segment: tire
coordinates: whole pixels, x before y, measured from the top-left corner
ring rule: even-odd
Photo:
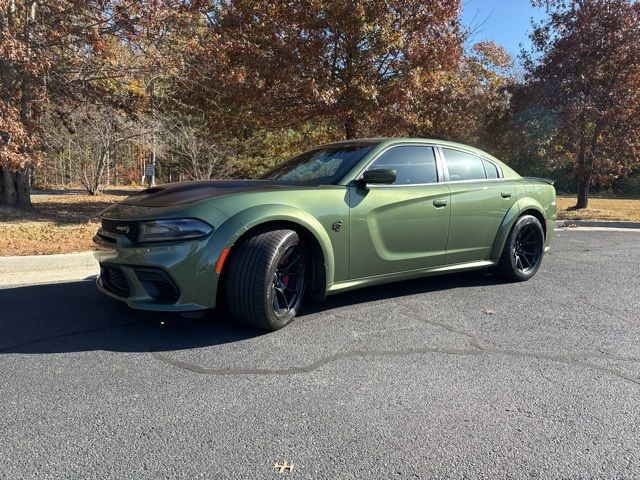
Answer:
[[[513,281],[526,281],[533,277],[540,267],[544,254],[544,246],[545,238],[543,229],[538,219],[531,215],[525,215],[517,219],[505,243],[497,269],[497,273],[501,276]]]
[[[251,234],[237,243],[229,260],[226,285],[226,299],[230,313],[236,320],[262,329],[274,331],[284,327],[294,319],[300,309],[307,284],[307,255],[302,242],[297,233],[291,230],[262,230]]]

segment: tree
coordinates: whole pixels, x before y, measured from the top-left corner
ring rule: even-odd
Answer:
[[[574,166],[578,195],[576,208],[587,208],[590,185],[608,186],[617,177],[627,175],[633,165],[640,163],[640,3],[630,0],[533,0],[534,5],[546,7],[549,19],[536,27],[531,35],[535,52],[526,56],[527,81],[520,92],[528,98],[528,108],[540,110],[546,119],[553,122],[549,141],[550,151],[560,163],[567,158]]]
[[[417,136],[425,136],[465,142],[486,147],[495,147],[490,130],[500,124],[509,107],[508,87],[513,83],[513,59],[503,48],[490,41],[483,41],[472,46],[459,61],[455,68],[430,74],[428,78],[413,94],[414,100],[405,113],[405,121],[412,124],[398,134],[408,132]]]
[[[108,106],[134,115],[145,93],[132,78],[150,70],[162,70],[162,59],[156,55],[155,44],[163,42],[185,6],[191,3],[187,0],[144,0],[133,2],[109,0],[0,0],[0,206],[30,208],[28,172],[42,160],[41,120],[45,111],[54,111],[63,121],[77,108],[87,102]],[[124,62],[123,49],[136,53],[128,57],[132,62]]]
[[[179,171],[189,180],[209,180],[214,176],[218,178],[224,177],[227,159],[230,153],[229,146],[221,141],[217,141],[216,136],[210,132],[201,120],[192,115],[173,115],[165,120],[165,129],[167,133],[164,140],[164,149]]]
[[[459,16],[460,0],[356,0],[347,2],[266,0],[202,1],[207,22],[201,26],[189,51],[183,78],[189,81],[185,101],[210,113],[209,120],[222,129],[230,129],[243,136],[248,128],[296,126],[309,121],[324,122],[341,130],[345,139],[368,133],[371,119],[376,116],[387,119],[386,130],[393,130],[398,119],[403,120],[403,109],[411,100],[415,86],[428,79],[428,74],[455,66],[462,52]]]

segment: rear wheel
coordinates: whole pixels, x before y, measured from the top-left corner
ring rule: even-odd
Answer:
[[[504,247],[497,271],[499,275],[515,281],[525,281],[533,277],[538,270],[541,264],[544,252],[544,232],[538,219],[531,215],[524,215],[518,219],[512,228]]]
[[[226,296],[229,310],[236,320],[267,330],[278,330],[293,321],[301,306],[307,284],[307,256],[303,245],[297,233],[291,230],[270,230],[256,232],[238,242],[229,261],[226,286]]]

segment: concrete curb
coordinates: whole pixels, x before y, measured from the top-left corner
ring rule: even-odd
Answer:
[[[0,273],[5,274],[9,274],[54,271],[75,270],[84,269],[98,269],[98,263],[92,251],[78,253],[28,256],[20,256],[0,257]]]
[[[556,228],[578,228],[583,227],[612,228],[640,229],[640,222],[605,221],[592,220],[560,220],[556,222]]]

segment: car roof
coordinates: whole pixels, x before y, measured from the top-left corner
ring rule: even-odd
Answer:
[[[336,146],[374,144],[384,147],[398,143],[424,143],[435,144],[446,147],[458,148],[470,151],[482,156],[488,157],[492,159],[497,160],[495,157],[488,153],[475,147],[460,143],[438,139],[430,138],[408,137],[381,137],[379,138],[364,138],[345,140],[331,143],[325,146]]]

